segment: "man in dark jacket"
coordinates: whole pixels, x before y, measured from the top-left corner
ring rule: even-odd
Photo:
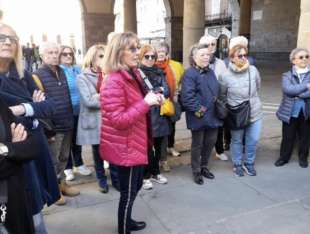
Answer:
[[[67,163],[69,155],[71,144],[73,124],[73,110],[71,104],[70,95],[66,78],[62,70],[58,65],[59,49],[57,44],[49,42],[47,42],[40,47],[40,56],[42,57],[43,65],[33,74],[40,80],[41,87],[48,96],[53,99],[56,106],[56,111],[53,116],[52,120],[56,134],[55,136],[49,139],[49,144],[60,185],[60,190],[63,195],[71,196],[75,196],[79,194],[79,191],[73,188],[68,187],[64,181],[64,177],[63,172]],[[60,205],[64,205],[66,202],[62,195],[60,199],[56,204]]]

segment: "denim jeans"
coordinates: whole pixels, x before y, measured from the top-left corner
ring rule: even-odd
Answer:
[[[248,164],[254,164],[255,159],[256,155],[256,147],[259,140],[262,126],[262,119],[261,119],[252,123],[247,127],[245,129],[237,130],[231,130],[232,139],[231,140],[231,146],[232,160],[235,166],[236,165],[241,165],[243,161]],[[243,136],[245,136],[245,153],[243,156],[243,143],[242,145]]]
[[[35,234],[46,234],[48,233],[46,229],[43,216],[42,212],[39,213],[35,215],[33,215],[33,219],[35,230]]]

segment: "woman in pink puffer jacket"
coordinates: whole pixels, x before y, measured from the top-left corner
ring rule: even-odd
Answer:
[[[101,89],[101,101],[102,123],[101,130],[100,151],[102,159],[106,160],[117,165],[120,184],[120,199],[118,213],[118,226],[119,234],[127,234],[131,232],[145,228],[146,222],[138,222],[131,219],[131,214],[133,203],[142,185],[143,177],[143,166],[147,164],[147,151],[150,137],[147,114],[151,105],[158,105],[162,102],[162,97],[152,92],[146,93],[143,87],[143,82],[137,69],[138,62],[139,42],[137,36],[133,33],[123,33],[115,35],[106,48],[105,55],[103,61],[104,72],[108,75]]]

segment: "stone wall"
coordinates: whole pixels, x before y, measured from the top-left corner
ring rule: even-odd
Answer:
[[[300,0],[252,0],[251,35],[250,49],[251,53],[259,58],[272,59],[286,59],[291,50],[296,47],[297,43],[298,30],[300,11]]]

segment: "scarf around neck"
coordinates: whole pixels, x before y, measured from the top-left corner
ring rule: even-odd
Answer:
[[[233,71],[238,73],[246,71],[249,67],[250,65],[248,61],[248,59],[245,64],[241,67],[239,67],[235,64],[231,62],[229,64],[230,69]]]
[[[176,88],[176,81],[174,73],[172,69],[169,64],[169,59],[168,59],[164,61],[158,61],[156,62],[156,66],[162,69],[164,72],[166,76],[166,80],[169,87],[170,95],[170,99],[173,100],[174,95]]]

